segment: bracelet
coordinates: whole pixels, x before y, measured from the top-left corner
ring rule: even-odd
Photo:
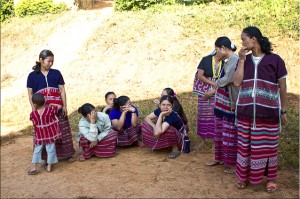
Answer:
[[[286,114],[286,111],[281,111],[281,115]]]

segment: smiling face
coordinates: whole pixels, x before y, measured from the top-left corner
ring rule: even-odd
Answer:
[[[167,100],[163,100],[160,104],[159,106],[162,112],[167,111],[171,109],[173,105]]]
[[[115,94],[111,94],[107,96],[106,100],[105,100],[107,105],[113,105],[113,99],[116,98]]]
[[[47,58],[43,60],[44,59],[40,58],[41,65],[41,69],[45,71],[48,71],[52,66],[54,62],[54,57],[52,56],[47,56],[49,57],[45,57]]]

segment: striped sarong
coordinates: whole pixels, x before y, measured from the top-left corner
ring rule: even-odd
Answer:
[[[214,139],[215,131],[215,124],[214,107],[215,101],[214,97],[212,97],[208,100],[204,100],[202,96],[199,95],[198,98],[198,117],[197,134],[202,138],[209,138]]]
[[[169,147],[177,145],[178,149],[181,150],[182,144],[182,133],[175,128],[171,126],[169,126],[167,130],[158,138],[154,137],[154,135],[153,128],[146,123],[144,122],[142,125],[143,144],[147,147],[153,149],[160,149]]]
[[[61,141],[55,143],[56,153],[58,158],[68,158],[73,156],[75,152],[75,149],[74,149],[72,137],[71,130],[68,118],[63,116],[63,113],[58,113],[59,124],[60,126],[62,137]],[[43,148],[42,157],[43,160],[47,159],[47,153],[45,149],[46,148]],[[34,140],[35,138],[35,133],[34,135]]]
[[[237,129],[234,123],[234,119],[222,119],[221,117],[217,116],[216,117],[216,129],[214,142],[215,160],[218,161],[224,161],[224,165],[229,166],[235,166],[236,164],[237,152]]]
[[[93,155],[97,156],[98,157],[111,157],[116,155],[117,138],[118,132],[113,130],[111,130],[102,140],[98,141],[98,143],[94,148],[90,149],[89,147],[91,142],[88,140],[83,136],[81,136],[79,143],[79,144],[83,151],[83,154],[82,154],[84,158],[89,158]]]
[[[273,122],[267,122],[259,120],[256,120],[256,129],[253,128],[252,120],[246,120],[238,119],[238,149],[237,158],[236,175],[240,181],[250,181],[251,184],[258,184],[262,182],[264,175],[267,176],[267,180],[275,180],[277,176],[278,155],[278,151],[279,123]]]
[[[114,130],[118,131],[117,145],[120,146],[129,146],[133,144],[136,141],[140,139],[141,131],[141,125],[139,124],[136,126],[131,126],[125,129],[118,130],[114,129]]]

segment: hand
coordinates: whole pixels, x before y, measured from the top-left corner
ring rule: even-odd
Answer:
[[[134,107],[130,106],[126,108],[129,110],[127,111],[134,112],[136,111]]]
[[[154,137],[159,138],[161,134],[154,131]]]
[[[238,55],[239,55],[239,59],[242,61],[245,61],[246,59],[246,53],[250,51],[246,48],[248,47],[242,47],[239,52]]]
[[[160,102],[158,99],[156,99],[152,102],[157,106],[159,106]]]
[[[170,115],[172,111],[172,109],[167,110],[169,111],[164,111],[160,113],[162,117],[164,117]]]
[[[111,107],[114,105],[106,105],[103,110],[103,112],[107,112],[106,111],[113,108]]]
[[[90,122],[94,124],[96,123],[97,119],[97,112],[94,110],[92,110],[90,114]]]
[[[282,125],[286,124],[287,122],[287,118],[286,114],[281,114],[281,121]]]
[[[215,90],[209,90],[211,91],[207,91],[204,96],[203,99],[206,100],[210,99],[210,98],[215,92]]]
[[[98,141],[97,139],[96,141],[92,141],[90,144],[89,149],[93,148],[97,145]]]
[[[67,109],[64,105],[62,108],[63,116],[66,117],[67,117]]]

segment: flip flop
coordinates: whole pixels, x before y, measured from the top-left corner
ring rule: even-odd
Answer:
[[[27,174],[30,175],[34,175],[38,173],[38,170],[33,170],[31,169],[27,171]]]
[[[86,160],[82,155],[79,157],[79,161],[82,162]]]
[[[277,184],[273,182],[267,182],[266,187],[266,191],[269,193],[275,192],[277,189]]]
[[[171,152],[168,157],[172,159],[173,159],[177,158],[180,154],[180,152],[178,151],[174,151],[176,152]]]
[[[245,189],[247,185],[246,182],[240,182],[242,181],[236,183],[236,187],[239,189]]]
[[[69,163],[75,162],[77,160],[73,157],[69,157],[68,159]]]
[[[224,173],[228,174],[232,174],[235,173],[236,169],[235,171],[235,168],[229,168],[231,167],[227,168],[224,170]]]
[[[222,165],[225,163],[222,161],[218,161],[212,160],[214,161],[211,161],[205,164],[207,166],[211,166]]]

